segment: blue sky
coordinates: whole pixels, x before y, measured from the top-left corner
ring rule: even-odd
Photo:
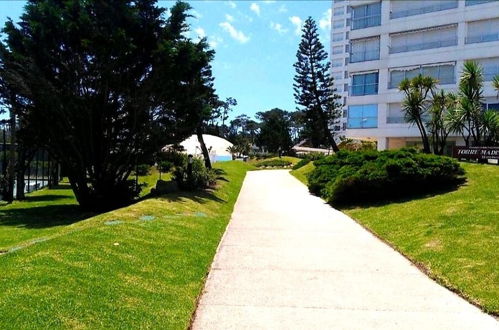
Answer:
[[[193,39],[205,36],[216,53],[213,68],[215,79],[215,86],[220,97],[235,97],[239,103],[230,117],[242,114],[253,115],[257,112],[277,107],[290,111],[295,109],[292,86],[293,82],[295,56],[299,41],[299,31],[301,24],[308,16],[312,16],[318,23],[323,43],[328,50],[330,23],[330,18],[332,1],[327,0],[319,1],[306,0],[300,1],[188,1],[193,8],[190,24],[192,28],[189,36]],[[8,16],[15,20],[21,15],[25,1],[0,1],[0,24],[2,27]],[[159,1],[160,6],[171,7],[173,1]]]

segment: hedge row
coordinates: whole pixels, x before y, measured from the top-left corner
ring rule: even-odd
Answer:
[[[404,149],[395,151],[367,151],[361,152],[341,151],[336,154],[314,162],[315,168],[309,176],[309,188],[311,192],[321,197],[331,204],[353,204],[363,201],[380,201],[423,193],[429,193],[455,186],[463,181],[464,171],[456,160],[448,157],[420,153],[414,149]]]
[[[255,165],[258,167],[286,167],[291,165],[292,164],[290,161],[279,159],[270,159],[272,160],[267,160],[259,162]]]

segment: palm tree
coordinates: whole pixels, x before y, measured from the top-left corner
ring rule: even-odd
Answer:
[[[499,95],[499,75],[497,75],[493,78],[493,82],[492,83],[494,88],[498,93],[498,97]]]
[[[483,126],[484,146],[491,146],[499,143],[499,114],[495,110],[490,110],[483,113]]]
[[[460,107],[462,111],[463,118],[463,126],[466,136],[465,140],[468,147],[470,143],[470,137],[473,138],[474,145],[480,145],[482,140],[483,134],[482,130],[483,124],[482,120],[483,116],[482,102],[483,98],[483,71],[481,66],[477,63],[473,61],[466,61],[464,64],[462,73],[459,84]]]
[[[437,82],[434,78],[426,76],[419,75],[411,79],[405,79],[400,83],[399,88],[405,95],[402,105],[402,109],[404,113],[405,121],[413,125],[417,126],[420,132],[423,144],[423,150],[426,154],[431,152],[429,138],[425,126],[424,119],[426,116],[431,103],[428,97],[434,92]]]
[[[427,129],[431,136],[431,141],[434,154],[442,155],[444,153],[448,136],[451,131],[451,126],[448,121],[447,118],[449,112],[457,108],[458,99],[456,95],[452,93],[448,93],[441,89],[439,92],[434,93],[429,111],[430,119],[426,124]]]

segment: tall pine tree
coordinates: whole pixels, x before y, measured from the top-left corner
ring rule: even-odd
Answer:
[[[339,150],[334,138],[334,133],[329,129],[330,124],[339,118],[340,114],[339,106],[336,101],[340,97],[335,93],[334,80],[330,75],[329,71],[330,65],[328,61],[328,55],[319,39],[318,29],[315,21],[310,16],[305,22],[302,32],[303,32],[297,55],[297,61],[294,65],[296,72],[294,80],[294,94],[296,102],[299,105],[298,110],[304,111],[305,117],[305,127],[307,135],[310,137],[312,145],[316,147],[323,145],[329,146],[335,151]]]

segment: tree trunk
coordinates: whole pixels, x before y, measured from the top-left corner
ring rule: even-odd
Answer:
[[[208,150],[205,143],[203,138],[203,134],[202,130],[201,125],[199,125],[196,130],[197,137],[200,144],[204,160],[205,166],[207,169],[211,169],[212,168]]]
[[[14,146],[16,141],[15,136],[16,123],[15,116],[11,109],[10,122],[10,127],[11,133],[10,131],[11,138],[9,150],[9,156],[7,168],[7,190],[4,199],[9,202],[12,202],[14,198],[15,169],[16,161],[16,155]]]
[[[25,198],[25,182],[24,175],[26,168],[25,162],[26,162],[25,158],[25,154],[22,149],[22,147],[18,146],[18,159],[16,171],[16,199],[19,200],[24,200]]]

